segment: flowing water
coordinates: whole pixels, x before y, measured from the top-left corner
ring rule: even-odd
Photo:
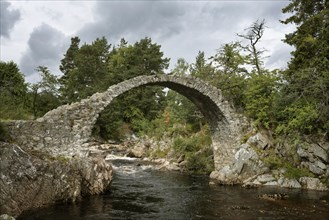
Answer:
[[[57,219],[156,219],[256,219],[329,219],[329,193],[306,190],[266,187],[247,189],[236,186],[227,186],[209,185],[209,179],[205,176],[191,176],[180,173],[156,170],[153,166],[134,159],[113,157],[114,177],[110,191],[103,195],[86,198],[75,204],[63,204],[28,212],[22,215],[19,219],[40,219],[44,220]],[[273,201],[260,199],[258,196],[266,193],[286,193],[289,197],[285,200],[279,200]]]

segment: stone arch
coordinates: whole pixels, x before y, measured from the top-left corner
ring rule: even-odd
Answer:
[[[40,149],[46,147],[50,149],[64,148],[72,151],[87,142],[91,135],[92,129],[99,115],[107,105],[111,103],[113,99],[126,92],[137,87],[157,85],[169,88],[183,95],[192,101],[200,110],[208,121],[211,129],[214,154],[215,169],[218,170],[231,163],[234,159],[234,155],[240,144],[240,140],[243,133],[243,128],[248,124],[245,118],[235,112],[229,103],[225,101],[220,90],[196,78],[186,76],[166,75],[153,75],[151,76],[140,76],[130,79],[109,87],[108,90],[102,93],[97,93],[76,103],[61,106],[47,113],[42,117],[31,123],[30,129],[37,130],[40,135],[36,140],[42,139],[42,141],[25,140],[26,144],[36,145],[36,141],[40,145]]]

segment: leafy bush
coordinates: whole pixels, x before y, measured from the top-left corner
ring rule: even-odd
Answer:
[[[213,151],[211,147],[211,139],[209,129],[206,125],[200,131],[194,134],[184,136],[176,137],[173,142],[173,148],[178,156],[184,155],[186,162],[187,160],[186,167],[187,171],[191,173],[200,174],[208,174],[214,170]]]
[[[293,160],[293,158],[279,156],[273,151],[268,151],[269,155],[265,157],[263,157],[263,162],[271,169],[284,169],[285,171],[284,176],[291,179],[299,179],[300,177],[307,176],[313,177],[314,175],[308,170],[304,168],[298,168],[293,165],[293,161],[288,160],[290,159]],[[290,155],[293,156],[295,155]]]
[[[195,154],[188,154],[187,158],[187,162],[186,167],[188,171],[188,172],[196,174],[210,174],[214,169],[213,150],[211,147],[209,147],[204,150]]]
[[[294,103],[283,110],[281,114],[284,114],[285,119],[282,121],[276,129],[276,132],[286,134],[295,131],[306,134],[315,133],[317,129],[317,120],[319,116],[317,111],[314,105],[310,103]]]

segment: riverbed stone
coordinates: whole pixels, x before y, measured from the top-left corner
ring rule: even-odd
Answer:
[[[258,175],[257,179],[260,183],[265,184],[263,183],[271,182],[275,180],[276,180],[273,176],[272,174],[264,174],[259,176]]]
[[[263,185],[266,186],[278,186],[278,182],[276,181],[270,181],[272,182],[267,182]]]
[[[278,182],[278,185],[282,186],[280,187],[293,188],[300,188],[302,187],[300,183],[295,179],[289,179],[284,177],[280,177],[277,182]]]
[[[299,180],[299,181],[303,187],[304,188],[316,190],[321,190],[321,191],[325,190],[329,190],[328,189],[318,178],[308,177],[301,177]]]

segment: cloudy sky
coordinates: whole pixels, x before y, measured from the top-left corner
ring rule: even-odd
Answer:
[[[267,50],[266,67],[271,68],[284,68],[289,59],[292,48],[282,42],[284,35],[291,32],[294,26],[284,25],[278,22],[288,16],[281,13],[281,9],[288,4],[289,0],[244,0],[182,1],[141,1],[135,0],[125,1],[65,1],[61,0],[45,1],[11,1],[1,0],[1,28],[0,57],[1,61],[13,61],[17,63],[29,82],[36,82],[39,78],[35,70],[36,66],[45,65],[55,74],[61,74],[58,68],[61,59],[69,46],[71,37],[78,35],[83,42],[90,43],[98,37],[105,36],[111,44],[118,44],[121,38],[125,38],[130,44],[145,37],[151,37],[153,41],[161,45],[165,56],[171,58],[171,69],[179,58],[184,58],[190,63],[194,61],[198,51],[204,51],[207,57],[214,55],[219,47],[223,44],[238,40],[237,33],[243,33],[243,30],[257,20],[265,19],[267,28],[260,45]]]

